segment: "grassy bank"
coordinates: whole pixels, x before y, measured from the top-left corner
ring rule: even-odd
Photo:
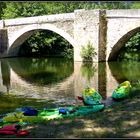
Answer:
[[[88,115],[70,119],[54,120],[53,120],[38,124],[39,123],[33,124],[29,124],[23,128],[27,130],[31,133],[27,136],[24,136],[24,138],[139,138],[140,136],[140,106],[140,94],[138,94],[132,98],[129,98],[122,101],[118,102],[107,108],[101,112],[93,113]],[[11,135],[6,135],[4,136],[0,135],[1,138],[13,138],[17,136]]]

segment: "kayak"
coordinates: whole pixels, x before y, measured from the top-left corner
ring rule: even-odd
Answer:
[[[104,104],[97,104],[99,105],[87,106],[79,106],[75,107],[77,106],[63,107],[59,108],[53,112],[50,113],[48,109],[40,111],[38,115],[39,116],[44,116],[44,118],[49,119],[65,118],[74,117],[84,115],[91,113],[97,112],[103,110],[105,106]]]
[[[74,114],[80,115],[84,115],[95,112],[102,111],[104,109],[105,105],[103,103],[99,104],[90,106],[80,106],[77,108],[77,112]]]
[[[25,116],[23,112],[10,112],[12,113],[8,113],[4,118],[3,116],[3,124],[12,123],[25,124],[25,122],[33,122],[34,123],[39,122],[43,122],[43,118],[36,116]]]
[[[93,105],[100,104],[102,99],[102,96],[93,88],[87,87],[87,88],[83,90],[82,95],[84,104],[87,105]]]
[[[130,95],[131,87],[132,87],[130,82],[129,81],[125,81],[122,83],[113,91],[112,96],[113,99],[122,99],[126,98]]]
[[[37,113],[34,117],[33,115],[27,116],[27,113],[25,116],[24,112],[18,112],[20,111],[16,112],[8,113],[7,115],[3,117],[3,123],[14,122],[12,123],[18,122],[22,124],[22,123],[27,122],[31,123],[42,122],[45,120],[51,120],[58,119],[69,118],[78,116],[87,114],[100,111],[104,109],[105,105],[103,104],[96,104],[98,105],[86,106],[74,106],[62,107],[49,109],[45,108],[40,110],[38,110],[38,115]]]

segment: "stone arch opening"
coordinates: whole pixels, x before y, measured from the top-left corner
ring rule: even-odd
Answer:
[[[108,58],[108,61],[115,61],[117,58],[120,50],[125,44],[128,40],[138,32],[140,32],[140,27],[138,27],[128,32],[118,40],[116,44],[115,44],[113,48],[112,46],[112,50]]]
[[[19,46],[25,42],[30,36],[36,32],[43,30],[50,31],[55,33],[59,35],[71,44],[74,49],[74,46],[76,46],[76,44],[74,40],[71,36],[72,35],[70,35],[61,29],[60,29],[53,25],[49,24],[42,25],[38,24],[39,25],[29,25],[25,27],[24,28],[17,31],[13,33],[15,35],[10,38],[9,39],[9,45],[8,50],[7,52],[8,56],[17,56],[18,52],[20,47]]]

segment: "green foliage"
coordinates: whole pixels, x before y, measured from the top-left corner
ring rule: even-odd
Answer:
[[[41,15],[56,14],[65,13],[74,12],[75,9],[84,9],[82,8],[89,9],[94,9],[96,4],[94,2],[90,3],[92,2],[67,2],[61,1],[63,2],[6,2],[6,6],[8,6],[4,9],[4,13],[3,18],[6,19],[18,17],[38,16]]]
[[[4,2],[0,2],[0,18],[1,20],[4,13],[4,9],[6,8],[6,3]]]
[[[7,2],[6,5],[7,6],[4,10],[3,18],[6,19],[12,18],[23,17],[37,16],[46,14],[46,10],[44,10],[44,5],[42,3],[34,2]]]
[[[136,33],[133,37],[132,36],[126,44],[125,47],[127,47],[131,49],[132,47],[134,49],[136,47],[140,44],[140,32]]]
[[[129,9],[131,5],[129,2],[120,2],[122,1],[118,2],[109,2],[101,1],[97,3],[96,8],[103,9]]]
[[[70,59],[74,58],[73,57],[73,48],[71,44],[62,37],[59,35],[53,32],[49,31],[41,30],[43,31],[37,32],[30,37],[30,38],[26,40],[26,42],[21,45],[19,53],[20,57],[21,55],[24,56],[55,56],[64,57]]]
[[[138,2],[133,2],[131,6],[131,9],[140,9],[140,3]]]
[[[125,45],[120,51],[120,54],[118,56],[118,60],[127,60],[140,61],[140,49],[139,51],[140,43],[140,32],[136,33],[133,37],[131,37]]]
[[[80,54],[83,59],[83,61],[92,61],[93,59],[93,57],[96,57],[94,56],[98,54],[95,52],[95,48],[94,48],[92,43],[89,41],[86,46],[82,46],[82,48]]]
[[[20,17],[36,16],[43,15],[65,13],[74,12],[75,9],[129,9],[131,5],[131,3],[127,2],[101,2],[103,1],[95,2],[75,2],[77,1],[67,2],[62,1],[56,2],[57,1],[51,2],[36,2],[32,1],[34,2],[1,2],[0,8],[4,9],[2,10],[5,12],[0,14],[2,14],[4,19],[6,19]],[[135,4],[134,3],[132,7],[134,7]],[[5,6],[2,5],[4,4]]]
[[[73,59],[73,53],[74,55],[73,48],[65,48],[63,52],[61,54],[64,58],[69,59]]]

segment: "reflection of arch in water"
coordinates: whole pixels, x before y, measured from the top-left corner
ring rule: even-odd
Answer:
[[[72,88],[74,83],[74,74],[73,72],[72,74],[73,70],[70,75],[67,75],[67,77],[64,77],[58,81],[52,84],[39,84],[34,82],[34,83],[29,81],[30,77],[29,79],[24,79],[26,78],[22,76],[24,75],[19,75],[20,73],[18,67],[18,66],[22,65],[22,67],[26,67],[26,65],[24,65],[21,63],[15,64],[16,65],[16,69],[15,66],[13,70],[13,66],[15,61],[17,60],[13,61],[13,60],[16,58],[10,58],[8,62],[10,62],[9,63],[11,67],[10,71],[11,73],[11,90],[18,95],[22,95],[26,97],[37,98],[41,98],[45,99],[45,98],[53,100],[60,100],[69,98],[73,98],[74,100],[74,88],[72,92]],[[25,70],[21,68],[20,70],[23,72],[25,72],[24,74],[26,74],[26,71],[23,71]],[[10,61],[10,60],[13,62],[12,64]],[[64,66],[63,69],[64,71]],[[68,92],[65,92],[66,91]]]
[[[120,50],[125,44],[128,40],[138,32],[140,32],[140,27],[138,27],[128,32],[122,36],[112,48],[111,53],[109,55],[108,59],[109,61],[113,60],[117,60],[118,55]]]
[[[16,73],[23,79],[32,84],[32,83],[38,85],[43,85],[54,84],[62,81],[68,77],[73,73],[74,69],[73,62],[68,60],[62,59],[57,59],[51,58],[53,59],[41,58],[21,58],[19,59],[13,58],[8,60],[11,67],[15,72]]]
[[[70,96],[74,96],[74,94],[69,94],[69,92],[65,93],[67,95],[64,95],[64,92],[69,88],[67,87],[72,87],[72,84],[74,84],[74,73],[69,77],[68,77],[62,81],[57,83],[53,85],[46,85],[42,86],[38,85],[34,85],[34,83],[30,84],[29,82],[22,78],[11,69],[11,84],[12,88],[16,88],[17,91],[15,92],[18,92],[17,95],[22,94],[24,95],[27,94],[27,96],[31,97],[44,98],[44,100],[47,96],[47,99],[55,99],[55,100],[66,96],[66,97]],[[25,92],[22,92],[23,91]]]
[[[118,82],[119,83],[124,82],[122,81],[128,80],[132,82],[135,82],[140,79],[140,71],[139,73],[140,67],[140,63],[135,61],[127,62],[128,61],[125,61],[121,62],[109,62],[108,64],[111,72],[113,76]]]

